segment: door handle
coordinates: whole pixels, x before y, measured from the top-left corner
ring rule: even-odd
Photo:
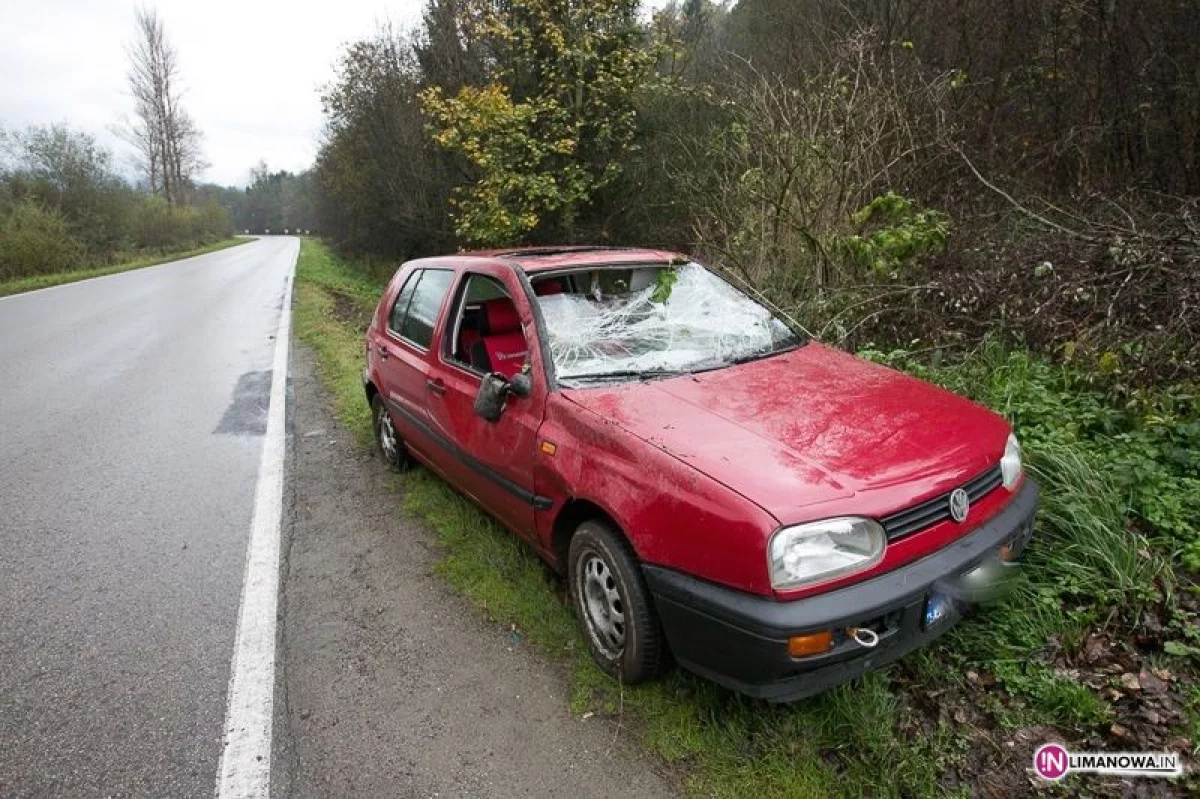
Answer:
[[[446,390],[444,382],[440,379],[427,379],[425,384],[428,390],[439,396],[445,395]]]
[[[377,353],[381,359],[387,359],[389,356],[389,352],[387,348],[382,345],[377,345]]]

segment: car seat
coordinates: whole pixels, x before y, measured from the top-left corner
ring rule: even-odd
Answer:
[[[470,358],[472,367],[485,372],[497,372],[509,378],[518,373],[524,365],[528,350],[515,307],[509,298],[503,297],[481,303],[480,326],[480,337],[470,344]]]

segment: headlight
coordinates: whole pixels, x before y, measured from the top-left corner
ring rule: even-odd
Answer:
[[[1011,490],[1016,483],[1022,471],[1021,448],[1015,436],[1010,434],[1007,440],[1004,453],[1000,462],[1002,473],[1002,481],[1005,488]]]
[[[832,519],[780,529],[772,537],[768,548],[769,568],[772,585],[776,590],[789,589],[871,567],[882,558],[886,543],[886,537],[882,525],[870,519],[847,517]]]

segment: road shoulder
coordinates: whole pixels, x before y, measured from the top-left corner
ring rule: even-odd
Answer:
[[[289,485],[286,492],[282,632],[280,655],[278,737],[273,787],[280,795],[523,796],[674,795],[674,785],[655,771],[655,764],[615,722],[597,717],[578,719],[568,712],[565,667],[545,661],[484,618],[431,573],[437,559],[431,531],[401,511],[402,491],[379,461],[357,451],[351,437],[332,415],[310,351],[297,343],[292,360],[294,399]]]

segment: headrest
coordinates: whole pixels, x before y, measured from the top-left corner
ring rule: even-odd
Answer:
[[[481,305],[484,312],[484,336],[498,336],[507,332],[516,332],[521,329],[521,319],[517,317],[517,311],[511,300],[505,296],[500,296],[493,300],[488,300]]]
[[[484,334],[490,336],[520,331],[520,321],[512,301],[507,296],[485,301],[482,305],[484,324]]]
[[[561,281],[552,278],[538,282],[534,287],[536,296],[543,296],[561,294],[564,290]]]

